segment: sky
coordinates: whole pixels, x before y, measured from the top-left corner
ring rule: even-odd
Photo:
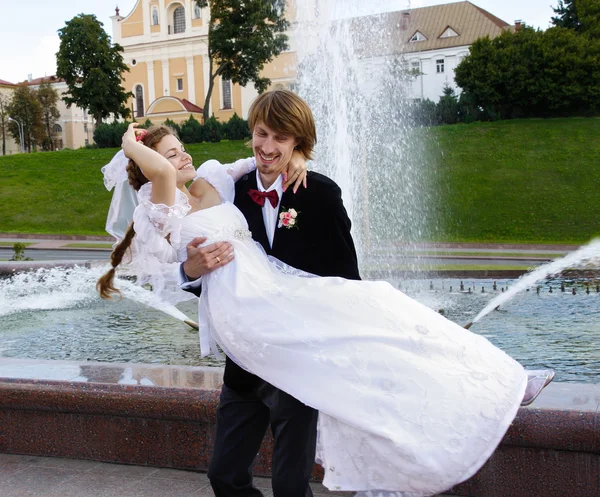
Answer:
[[[3,2],[0,28],[0,79],[14,83],[24,81],[30,73],[33,78],[54,75],[56,70],[55,54],[59,47],[58,30],[64,27],[66,21],[81,13],[94,14],[103,24],[108,34],[112,36],[112,22],[110,17],[115,14],[115,6],[118,5],[121,15],[127,16],[136,4],[136,0],[87,0],[76,2],[72,0],[21,0],[14,2]],[[537,28],[546,29],[553,14],[552,7],[558,5],[558,0],[477,0],[470,1],[512,25],[515,20],[521,20],[528,24]],[[455,0],[326,0],[333,4],[334,10],[344,17],[415,8],[454,2]]]

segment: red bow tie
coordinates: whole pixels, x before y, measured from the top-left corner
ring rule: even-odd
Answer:
[[[254,189],[249,189],[248,193],[252,199],[256,203],[262,207],[265,203],[265,199],[268,199],[271,204],[273,208],[277,208],[279,200],[279,196],[276,190],[266,191],[268,192],[262,192],[258,190]]]

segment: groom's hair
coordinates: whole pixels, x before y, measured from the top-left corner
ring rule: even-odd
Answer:
[[[294,136],[298,141],[297,150],[302,153],[307,160],[312,159],[312,152],[317,141],[315,125],[312,111],[306,102],[297,95],[287,90],[272,90],[259,95],[252,104],[249,111],[248,121],[251,132],[257,124],[263,123],[274,131],[287,136]]]

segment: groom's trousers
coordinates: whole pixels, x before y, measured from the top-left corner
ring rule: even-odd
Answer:
[[[223,384],[217,415],[216,437],[208,474],[214,492],[216,497],[263,497],[260,491],[252,486],[252,466],[267,429],[270,424],[274,438],[272,466],[272,484],[274,497],[312,497],[309,481],[313,468],[315,457],[318,412],[284,392],[261,380],[259,385],[248,392],[238,392]]]

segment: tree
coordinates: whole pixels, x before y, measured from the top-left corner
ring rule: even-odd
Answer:
[[[575,0],[559,0],[557,8],[553,8],[554,13],[558,15],[551,18],[552,24],[556,26],[579,31],[581,24],[578,17],[575,2]]]
[[[54,125],[60,117],[60,112],[57,107],[57,103],[59,99],[59,94],[48,81],[42,81],[37,91],[37,98],[41,106],[43,123],[45,134],[45,136],[42,142],[44,150],[53,150],[54,148],[52,138]]]
[[[458,99],[453,88],[447,84],[443,87],[443,93],[437,105],[437,110],[441,124],[454,124],[458,122],[459,116],[459,106]]]
[[[579,115],[596,115],[600,109],[600,40],[580,35],[574,30],[554,27],[542,32],[526,27],[513,32],[506,31],[492,40],[486,37],[475,41],[471,47],[470,53],[455,69],[455,82],[472,97],[474,105],[493,118],[545,117]]]
[[[581,34],[589,38],[600,38],[600,0],[576,0],[576,9],[581,25],[579,30]]]
[[[270,79],[260,76],[260,72],[266,63],[288,48],[287,37],[283,32],[287,29],[288,23],[284,17],[285,0],[197,0],[196,4],[202,8],[209,6],[211,12],[208,31],[209,82],[203,110],[203,116],[205,123],[209,118],[210,101],[217,76],[244,86],[252,81],[257,91],[264,92],[270,84]]]
[[[552,25],[572,30],[590,37],[600,38],[600,0],[559,0],[557,8],[552,8],[557,16],[552,18]]]
[[[128,98],[132,96],[131,92],[126,92],[122,85],[122,74],[129,69],[124,62],[121,53],[124,49],[118,44],[111,45],[110,38],[104,30],[103,25],[94,15],[81,14],[66,22],[66,26],[59,30],[60,46],[57,56],[57,76],[65,80],[69,90],[63,99],[69,107],[74,104],[88,111],[94,118],[96,127],[104,119],[111,115],[126,118],[131,114],[126,104]]]
[[[11,102],[7,94],[0,93],[0,131],[2,134],[2,155],[6,155],[6,133],[8,126],[8,119],[9,115],[8,112]]]
[[[18,86],[14,92],[11,104],[9,108],[9,115],[23,125],[24,142],[24,146],[30,153],[38,141],[43,140],[44,134],[42,123],[42,109],[36,94],[37,92],[25,84]],[[9,122],[9,131],[18,143],[21,143],[18,125],[14,122]]]

